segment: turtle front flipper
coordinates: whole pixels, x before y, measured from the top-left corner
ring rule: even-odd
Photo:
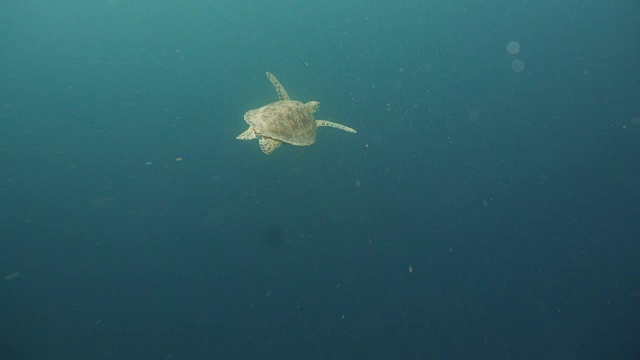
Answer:
[[[261,149],[265,154],[269,155],[279,147],[281,146],[282,142],[278,140],[272,138],[261,136],[259,139],[259,145]]]
[[[279,96],[279,99],[282,101],[290,100],[289,96],[284,88],[273,74],[266,72],[266,74],[269,79],[272,83],[276,90]]]
[[[248,140],[255,139],[257,136],[253,128],[253,127],[250,126],[248,129],[236,137],[236,139],[243,140]]]
[[[316,120],[316,124],[318,127],[323,126],[336,128],[345,131],[353,133],[357,133],[356,130],[355,130],[351,128],[337,123],[325,120]]]

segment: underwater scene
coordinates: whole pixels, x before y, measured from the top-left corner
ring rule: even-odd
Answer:
[[[0,6],[0,360],[47,359],[94,359],[640,359],[640,41],[640,3],[636,1],[534,1],[404,0],[400,1],[184,0],[4,0]]]

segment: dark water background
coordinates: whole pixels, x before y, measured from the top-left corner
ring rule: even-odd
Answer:
[[[3,0],[0,9],[0,359],[640,359],[640,53],[640,4],[636,1],[313,1]],[[322,127],[312,147],[283,146],[269,157],[260,152],[257,141],[241,142],[234,137],[246,129],[243,113],[277,99],[264,73],[274,72],[294,99],[323,103],[317,116],[357,128],[358,135]],[[505,50],[511,40],[521,44],[517,55]],[[524,71],[513,71],[513,60],[523,61]]]

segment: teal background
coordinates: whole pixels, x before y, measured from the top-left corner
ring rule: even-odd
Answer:
[[[640,269],[638,262],[640,231],[640,4],[636,1],[295,1],[2,0],[0,12],[0,359],[630,359],[640,357]],[[234,139],[246,128],[243,113],[278,99],[264,72],[274,72],[294,100],[322,102],[317,117],[352,126],[358,135],[320,127],[316,144],[309,147],[284,146],[266,157],[256,143]],[[520,43],[520,52],[512,55],[505,49],[511,40]],[[512,70],[514,59],[526,65],[521,73]]]

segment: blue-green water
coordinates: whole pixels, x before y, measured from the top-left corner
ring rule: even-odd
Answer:
[[[4,0],[0,10],[0,359],[631,359],[640,357],[640,242],[640,5],[636,0],[603,1],[294,1]],[[322,102],[318,117],[357,128],[357,135],[320,127],[316,144],[309,147],[284,145],[269,157],[260,152],[257,141],[239,141],[234,138],[247,128],[243,113],[278,99],[264,72],[274,72],[294,100]]]

